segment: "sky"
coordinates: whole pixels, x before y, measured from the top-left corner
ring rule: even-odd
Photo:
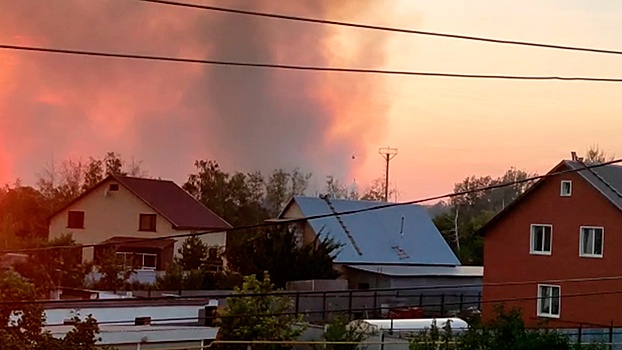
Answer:
[[[397,200],[409,200],[451,192],[455,183],[468,176],[499,176],[511,166],[543,174],[574,150],[582,153],[594,143],[609,153],[622,156],[620,83],[478,80],[360,74],[286,71],[74,56],[0,50],[0,184],[19,179],[32,185],[47,163],[101,156],[110,150],[141,161],[149,175],[184,182],[197,159],[216,159],[226,171],[248,171],[300,167],[315,174],[310,191],[321,190],[324,177],[331,174],[345,183],[365,187],[374,179],[384,176],[384,163],[377,149],[389,146],[400,150],[391,163],[391,186],[397,189]],[[586,76],[622,78],[621,56],[504,45],[267,19],[166,6],[129,0],[58,0],[54,2],[0,0],[0,43],[233,61],[477,74]],[[491,1],[337,0],[203,1],[196,3],[428,31],[577,46],[622,50],[622,4],[617,1]]]

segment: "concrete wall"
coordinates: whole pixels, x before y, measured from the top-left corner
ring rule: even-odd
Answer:
[[[85,196],[73,203],[67,208],[53,217],[50,222],[49,233],[50,238],[58,237],[64,234],[72,234],[73,239],[79,244],[91,244],[100,243],[114,236],[125,236],[141,238],[148,238],[159,237],[176,234],[190,233],[190,231],[180,231],[174,230],[171,223],[161,215],[157,215],[156,232],[139,231],[139,214],[157,214],[157,212],[119,183],[119,191],[107,191],[109,184],[116,183],[113,178],[95,187]],[[68,220],[68,211],[85,211],[84,229],[67,228]],[[211,246],[217,245],[222,247],[226,246],[226,232],[219,232],[201,236],[202,241]],[[93,261],[93,248],[84,248],[83,253],[83,261]],[[181,246],[183,239],[178,239],[175,244],[174,250],[175,254]]]

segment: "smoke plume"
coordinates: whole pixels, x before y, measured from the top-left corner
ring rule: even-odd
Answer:
[[[247,171],[299,166],[308,171],[345,177],[356,171],[350,159],[383,136],[387,104],[382,97],[383,80],[378,76],[229,67],[9,51],[0,51],[0,182],[7,182],[17,177],[29,179],[50,160],[71,157],[101,156],[108,150],[142,159],[151,175],[183,181],[196,158],[216,159],[225,169]],[[29,0],[0,0],[0,42],[13,44],[251,62],[327,66],[380,67],[384,61],[384,35],[373,32],[173,7],[128,0],[71,0],[51,1]],[[376,1],[296,0],[237,1],[209,2],[227,7],[354,21],[371,15],[376,18],[384,11]]]

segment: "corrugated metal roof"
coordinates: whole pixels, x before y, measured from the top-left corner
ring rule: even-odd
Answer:
[[[422,277],[427,276],[450,277],[483,277],[484,268],[481,266],[407,266],[385,265],[345,265],[350,268],[362,271],[396,277]]]
[[[342,264],[353,263],[360,263],[381,264],[460,265],[459,261],[437,229],[423,207],[416,205],[403,205],[368,211],[354,214],[342,215],[310,220],[309,224],[317,234],[329,235],[344,245],[334,261]],[[328,203],[323,198],[298,196],[292,199],[300,208],[304,216],[320,215],[334,213]],[[330,202],[336,212],[341,212],[375,207],[382,204],[378,202],[330,199]],[[351,241],[356,241],[360,254]]]
[[[591,168],[577,172],[603,194],[608,199],[622,211],[622,167],[615,165],[604,165],[606,166]],[[581,162],[567,160],[563,162],[571,169],[580,169],[585,167]]]

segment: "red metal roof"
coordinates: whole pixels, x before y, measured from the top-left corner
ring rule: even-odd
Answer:
[[[228,229],[232,227],[227,222],[197,200],[172,181],[127,177],[113,176],[117,181],[124,186],[172,223],[176,229],[200,230],[215,229]]]

